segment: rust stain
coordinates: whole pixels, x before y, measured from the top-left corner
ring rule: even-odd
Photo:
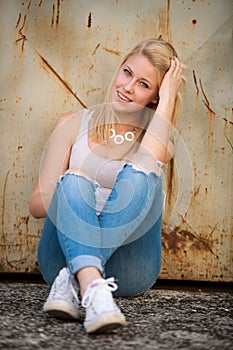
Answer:
[[[166,9],[162,8],[158,10],[158,34],[159,32],[158,39],[164,38],[162,37],[166,36],[164,37],[167,38],[167,14]]]
[[[54,23],[56,23],[56,27],[58,26],[60,17],[60,0],[57,0],[56,2],[56,6],[53,2],[52,8],[52,12],[51,27],[55,26],[54,25]],[[55,19],[56,16],[56,21]],[[56,15],[55,13],[56,11]]]
[[[32,1],[32,0],[29,0],[29,2],[27,7],[28,11],[31,5]]]
[[[201,90],[204,97],[203,102],[207,108],[213,116],[217,114],[211,109],[210,104],[205,93],[203,88],[201,79],[199,79]]]
[[[115,55],[120,56],[121,54],[121,52],[116,50],[114,50],[104,47],[103,49],[107,52],[108,52]]]
[[[233,122],[224,117],[222,119],[227,123],[231,124],[232,126],[233,124]]]
[[[92,55],[96,55],[95,54],[97,50],[100,46],[100,43],[98,43],[95,48],[92,54]]]
[[[199,193],[201,186],[200,184],[199,186],[194,189],[193,197],[194,195],[194,197],[197,196],[198,192]]]
[[[52,28],[54,24],[55,10],[55,6],[53,3],[52,10],[52,17],[51,22],[51,26]]]
[[[58,79],[65,87],[75,98],[82,106],[82,107],[86,108],[87,107],[75,93],[68,84],[68,83],[63,80],[62,78],[53,67],[49,64],[47,60],[37,52],[38,55],[42,61],[49,69]]]
[[[60,11],[60,0],[57,0],[57,8],[56,21],[56,25],[57,27],[59,23]]]
[[[19,13],[18,19],[16,25],[16,27],[14,28],[18,28],[21,18],[21,13]]]
[[[94,88],[92,89],[87,91],[87,95],[88,95],[93,92],[98,91],[101,89],[99,88]]]
[[[28,215],[29,216],[24,216],[20,217],[17,221],[18,221],[14,226],[18,231],[19,236],[21,234],[22,234],[27,236],[29,232],[29,227],[28,225],[30,216]],[[25,225],[25,230],[22,230],[21,226],[24,225]],[[27,244],[28,246],[28,241]]]
[[[168,0],[167,3],[166,8],[160,8],[158,12],[158,33],[159,38],[164,38],[170,41],[170,0]]]
[[[21,37],[19,38],[14,42],[17,43],[20,41],[22,41],[22,45],[21,48],[23,52],[24,49],[25,41],[27,41],[26,35],[23,32],[24,26],[25,28],[26,20],[27,16],[25,14],[24,17],[22,25],[18,31],[18,35]],[[19,17],[16,25],[16,29],[18,27],[21,19],[21,14],[20,12]]]
[[[195,71],[193,69],[193,76],[194,84],[196,88],[196,102],[195,115],[197,118],[198,114],[198,106],[199,94],[199,90],[197,80]]]
[[[23,149],[23,147],[24,146],[20,145],[17,147],[18,153],[18,154],[16,158],[17,161],[21,160],[20,159],[20,153]]]
[[[92,24],[92,13],[90,12],[88,16],[88,20],[87,27],[90,28],[91,28]]]
[[[5,211],[6,207],[5,209],[6,199],[6,193],[8,177],[10,172],[10,170],[9,169],[6,175],[3,187],[3,191],[2,206],[2,219],[1,217],[2,229],[3,243],[4,245],[6,244],[5,237]]]
[[[175,228],[174,230],[169,233],[163,232],[162,241],[163,248],[169,252],[177,255],[179,251],[186,252],[188,251],[186,250],[195,250],[206,251],[210,252],[214,255],[215,255],[212,249],[213,243],[209,238],[207,239],[203,238],[198,235],[185,230],[183,230],[179,231],[179,228]],[[212,230],[211,234],[211,236],[213,232]]]
[[[169,163],[168,169],[169,169],[168,173],[168,177],[167,182],[168,182],[167,189],[167,201],[170,205],[171,203],[173,188],[173,183],[174,167],[174,159],[172,158]]]
[[[196,75],[194,69],[193,71],[193,76],[194,82],[196,89],[198,95],[199,93],[199,88],[198,87]]]

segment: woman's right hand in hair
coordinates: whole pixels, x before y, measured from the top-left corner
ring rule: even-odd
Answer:
[[[179,91],[181,80],[182,68],[180,62],[176,57],[171,60],[171,65],[169,69],[165,75],[160,88],[159,93],[159,103],[157,107],[156,112],[145,134],[141,143],[141,148],[143,151],[148,150],[153,156],[157,160],[163,163],[167,163],[173,156],[174,152],[174,148],[172,144],[169,140],[170,130],[176,98]]]
[[[160,115],[169,120],[171,119],[173,110],[174,108],[175,100],[179,91],[180,85],[181,83],[182,67],[177,57],[175,57],[171,59],[171,64],[169,69],[166,73],[163,79],[161,86],[159,90],[159,104],[157,108],[157,111]]]

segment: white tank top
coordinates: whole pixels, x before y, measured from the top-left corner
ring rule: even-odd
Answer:
[[[119,161],[111,160],[100,157],[92,152],[89,146],[88,139],[88,126],[92,113],[88,109],[84,109],[84,111],[81,123],[78,134],[72,148],[70,157],[69,168],[79,168],[83,170],[89,174],[91,178],[97,182],[99,186],[95,193],[96,197],[96,207],[97,213],[100,213],[103,208],[104,204],[108,197],[116,181],[116,179],[123,166],[125,163],[125,161]]]

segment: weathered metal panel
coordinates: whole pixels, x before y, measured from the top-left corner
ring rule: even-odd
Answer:
[[[62,113],[101,102],[116,67],[126,52],[140,40],[161,35],[172,42],[187,66],[186,75],[188,80],[184,102],[177,130],[177,152],[174,160],[164,173],[165,188],[172,188],[172,195],[167,194],[167,202],[164,217],[162,278],[219,281],[233,281],[232,260],[233,256],[232,235],[232,122],[232,29],[233,9],[232,0],[217,1],[147,0],[114,0],[91,1],[51,0],[0,0],[1,96],[0,100],[1,124],[1,207],[0,272],[37,272],[37,246],[43,223],[30,217],[28,211],[28,200],[37,179],[43,148],[56,120]]]

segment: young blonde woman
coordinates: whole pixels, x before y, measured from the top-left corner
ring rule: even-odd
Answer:
[[[162,173],[161,166],[173,157],[174,146],[171,140],[172,126],[175,122],[179,105],[179,90],[182,79],[182,67],[173,48],[167,41],[151,39],[139,43],[125,58],[114,76],[105,101],[101,106],[63,115],[56,124],[48,142],[38,182],[30,200],[30,213],[36,218],[46,217],[38,249],[39,266],[45,281],[52,286],[43,311],[58,317],[80,319],[80,307],[86,308],[84,327],[88,333],[103,331],[126,324],[125,317],[115,303],[113,296],[134,296],[142,293],[154,284],[159,274],[161,263]]]

